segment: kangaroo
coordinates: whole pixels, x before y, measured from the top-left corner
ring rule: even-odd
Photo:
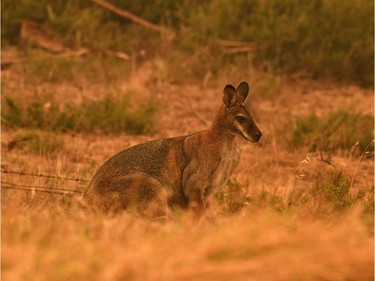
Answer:
[[[154,217],[169,217],[169,210],[191,208],[195,214],[201,215],[207,207],[208,199],[213,192],[217,192],[227,181],[239,161],[238,137],[254,143],[258,142],[262,135],[244,103],[248,95],[249,87],[246,82],[241,82],[237,88],[231,85],[225,86],[223,93],[223,104],[209,128],[205,130],[188,135],[151,141],[131,147],[113,156],[102,165],[94,176],[89,186],[86,196],[93,207],[105,211],[117,211],[125,209],[134,209],[142,215]]]

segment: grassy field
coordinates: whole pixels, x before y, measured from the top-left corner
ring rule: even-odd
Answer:
[[[49,194],[2,189],[2,280],[254,280],[373,280],[373,148],[371,140],[365,151],[356,141],[361,139],[362,135],[355,134],[349,146],[312,150],[307,139],[292,148],[287,140],[297,133],[289,127],[291,122],[309,117],[309,111],[315,109],[319,121],[338,109],[372,115],[372,92],[352,87],[341,88],[304,82],[300,84],[282,83],[273,99],[263,98],[261,90],[253,89],[249,104],[264,135],[260,145],[243,143],[241,164],[232,182],[221,194],[206,218],[194,222],[187,213],[165,223],[149,222],[125,213],[116,217],[92,214],[86,209],[79,196]],[[205,128],[221,102],[221,89],[187,85],[154,84],[148,86],[147,68],[116,87],[132,90],[150,98],[157,106],[157,131],[152,134],[133,135],[125,133],[110,134],[67,131],[67,132],[3,125],[2,138],[2,169],[68,177],[89,179],[104,160],[122,149],[147,140],[185,134]],[[25,104],[44,91],[71,92],[69,86],[42,84],[35,88],[14,81],[22,79],[14,69],[3,71],[3,96],[11,95],[13,90],[25,91]],[[2,174],[2,181],[25,186],[45,186],[51,189],[63,188],[85,191],[86,184],[53,179],[6,174]],[[105,86],[94,89],[89,87],[77,96],[85,103],[85,99],[105,97]],[[223,78],[222,85],[233,81]]]
[[[10,12],[10,1],[4,1],[6,29],[1,56],[23,58],[2,70],[1,206],[2,228],[1,280],[305,280],[374,280],[374,111],[373,76],[367,73],[371,63],[356,71],[363,61],[371,61],[374,52],[368,52],[368,24],[364,16],[354,25],[350,24],[357,14],[365,15],[371,1],[355,2],[349,15],[350,5],[337,6],[337,2],[312,1],[301,6],[290,0],[287,11],[275,1],[258,1],[248,18],[222,26],[222,21],[228,14],[239,15],[249,7],[247,1],[235,1],[238,6],[228,7],[225,1],[214,0],[198,4],[195,13],[186,9],[187,1],[164,1],[163,13],[152,13],[153,7],[142,9],[142,5],[114,3],[152,21],[174,30],[176,37],[170,40],[110,15],[91,3],[78,1],[68,5],[63,1],[48,2],[23,0],[23,4]],[[189,212],[178,214],[168,222],[150,221],[125,212],[115,216],[91,213],[81,195],[37,192],[38,186],[53,192],[62,189],[85,191],[88,182],[62,179],[68,178],[89,180],[106,159],[125,148],[150,140],[188,134],[207,128],[222,102],[222,90],[227,83],[237,85],[244,80],[250,83],[249,108],[263,135],[258,145],[241,141],[241,163],[228,184],[215,198],[205,216],[196,221]],[[32,19],[63,36],[62,41],[70,46],[89,48],[91,53],[82,57],[61,57],[37,46],[24,44],[17,39],[21,21],[30,15],[30,10],[34,11]],[[229,56],[216,53],[216,39],[245,40],[252,38],[261,45],[273,35],[266,32],[272,25],[279,40],[288,34],[302,45],[291,42],[291,51],[279,46],[255,56],[253,61],[243,53]],[[332,33],[318,32],[318,24],[308,25],[309,17],[321,11],[326,11],[324,27]],[[335,48],[311,47],[317,34],[327,35],[325,46],[337,44],[337,56],[328,61]],[[132,57],[128,62],[106,54],[106,50],[120,47]],[[235,25],[246,26],[248,20],[264,27],[263,31],[243,28],[236,36],[229,32]],[[348,15],[339,32],[329,23]],[[6,173],[2,171],[10,171],[62,177],[52,178]],[[203,20],[205,13],[216,11],[210,24]],[[84,11],[80,20],[72,24],[76,10]],[[349,25],[354,29],[350,37],[342,36]],[[285,53],[291,64],[284,65],[280,55]],[[137,52],[149,43],[144,58]],[[312,51],[304,53],[298,48],[306,46]],[[346,57],[344,65],[334,63]],[[289,21],[298,15],[295,26]],[[122,40],[131,36],[127,45]],[[303,65],[308,69],[300,69],[295,65]],[[137,35],[147,38],[144,43]],[[358,77],[362,70],[367,76]],[[121,27],[128,33],[124,36]]]

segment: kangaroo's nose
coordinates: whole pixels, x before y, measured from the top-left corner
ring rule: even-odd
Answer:
[[[259,141],[262,136],[262,133],[259,131],[258,130],[255,134],[254,140],[257,142]]]

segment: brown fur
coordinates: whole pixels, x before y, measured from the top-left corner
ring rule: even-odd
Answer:
[[[192,208],[196,214],[202,213],[207,206],[207,199],[212,192],[216,192],[225,184],[239,161],[239,150],[237,144],[237,135],[251,142],[258,142],[262,135],[244,104],[249,89],[246,82],[242,82],[236,89],[230,85],[225,86],[223,99],[224,105],[219,111],[209,129],[190,135],[148,142],[127,149],[115,155],[103,164],[92,179],[86,197],[94,207],[104,211],[134,210],[143,215],[154,217],[168,216],[168,207],[184,209],[188,207]]]

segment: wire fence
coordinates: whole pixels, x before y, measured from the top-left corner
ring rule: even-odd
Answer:
[[[22,176],[42,177],[45,178],[51,178],[65,180],[80,182],[88,182],[90,181],[85,179],[75,178],[65,177],[48,175],[40,174],[36,174],[27,172],[17,171],[12,171],[3,169],[2,168],[1,173],[8,174],[14,174]]]
[[[69,194],[74,195],[84,195],[85,191],[70,189],[53,187],[43,186],[32,185],[18,184],[10,182],[5,181],[1,180],[1,189],[8,189],[21,191],[38,192],[54,194],[60,194],[65,195]],[[73,181],[77,182],[88,183],[89,180],[78,178],[66,177],[56,176],[41,174],[36,174],[28,172],[18,171],[13,171],[2,169],[0,173],[6,174],[10,174],[22,176],[39,177],[53,179],[57,179],[67,181]]]

